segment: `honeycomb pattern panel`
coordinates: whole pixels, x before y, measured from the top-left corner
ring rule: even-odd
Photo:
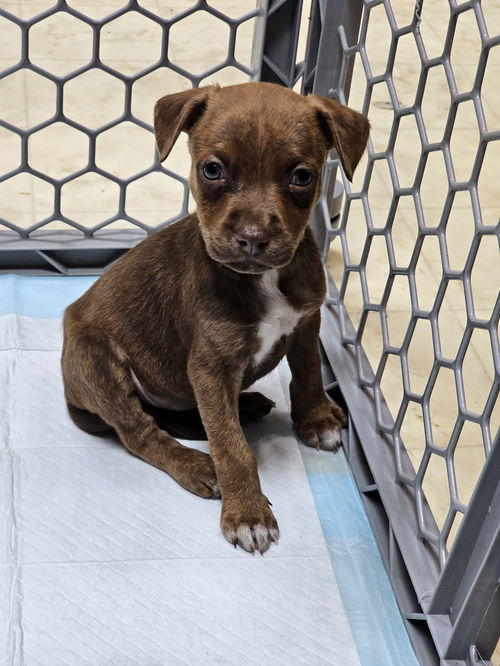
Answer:
[[[329,302],[338,308],[343,344],[351,347],[358,361],[357,383],[379,400],[382,393],[393,421],[382,422],[384,410],[377,409],[378,428],[392,440],[398,482],[409,486],[414,498],[420,538],[436,547],[444,566],[476,482],[492,448],[500,423],[498,326],[500,310],[500,230],[498,196],[500,177],[500,23],[498,10],[484,2],[403,3],[396,0],[364,1],[358,42],[349,45],[340,27],[343,61],[336,93],[341,101],[367,114],[373,127],[368,148],[350,184],[340,170],[345,193],[344,206],[335,224],[321,215],[330,249],[329,265],[336,288],[329,293]],[[415,470],[412,478],[401,472],[401,451],[405,449]],[[339,162],[333,157],[329,168],[338,170]],[[373,372],[366,374],[364,360]],[[349,82],[349,64],[354,74]]]
[[[104,4],[39,0],[35,3],[8,3],[0,8],[0,95],[2,102],[0,113],[0,190],[8,194],[0,199],[0,240],[56,237],[61,241],[82,237],[113,238],[113,231],[133,240],[186,215],[193,208],[188,194],[189,156],[183,136],[162,166],[157,160],[152,129],[153,103],[163,95],[196,86],[217,83],[223,85],[246,82],[258,72],[253,62],[253,36],[259,22],[266,20],[267,13],[252,0],[184,1],[143,0],[135,3],[113,0]]]

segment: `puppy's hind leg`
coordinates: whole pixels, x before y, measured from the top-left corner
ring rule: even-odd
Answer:
[[[91,413],[86,410],[80,409],[71,404],[67,403],[68,413],[75,424],[82,430],[90,434],[100,434],[111,431],[112,427],[106,423],[96,414]]]
[[[241,424],[247,424],[259,419],[268,414],[276,405],[273,401],[262,394],[258,392],[244,392],[239,394],[239,415]]]
[[[164,431],[160,430],[152,416],[145,412],[136,393],[125,353],[120,346],[105,333],[87,326],[72,323],[68,328],[63,351],[62,366],[66,398],[71,415],[79,426],[76,416],[82,418],[82,412],[91,412],[80,425],[88,425],[90,416],[96,428],[107,426],[113,428],[122,442],[130,452],[167,473],[185,488],[202,497],[211,498],[221,497],[211,456],[202,452],[183,446]]]
[[[153,416],[159,427],[175,437],[190,440],[206,440],[208,437],[197,408],[183,411],[166,410],[147,404],[143,404],[144,411]],[[266,415],[276,406],[274,402],[258,392],[248,392],[239,394],[239,418],[242,425],[250,423]]]

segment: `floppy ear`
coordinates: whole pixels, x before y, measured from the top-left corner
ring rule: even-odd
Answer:
[[[181,131],[188,131],[202,115],[206,107],[209,91],[209,87],[191,89],[164,96],[156,102],[154,110],[154,126],[156,142],[161,163],[166,159]]]
[[[352,181],[353,173],[363,154],[368,140],[370,125],[368,119],[363,115],[341,104],[335,100],[315,95],[309,95],[307,99],[316,111],[318,125],[326,138],[328,149],[335,148],[338,154],[347,178]]]

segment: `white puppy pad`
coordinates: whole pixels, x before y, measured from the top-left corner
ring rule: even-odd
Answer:
[[[88,436],[72,424],[65,409],[60,371],[61,330],[59,321],[10,316],[0,318],[0,380],[4,399],[0,404],[0,623],[4,630],[0,645],[0,664],[36,666],[148,666],[232,664],[308,664],[360,664],[330,563],[296,439],[293,434],[278,373],[269,376],[256,387],[278,404],[269,416],[245,430],[257,457],[263,492],[271,499],[282,537],[264,556],[253,556],[228,544],[219,532],[220,501],[205,500],[188,493],[165,474],[129,454],[115,438]],[[185,443],[207,451],[207,443]]]

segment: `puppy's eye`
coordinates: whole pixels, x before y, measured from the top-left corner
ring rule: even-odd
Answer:
[[[299,167],[293,173],[291,179],[291,185],[299,187],[306,187],[311,184],[313,178],[313,174],[310,170],[305,168]]]
[[[202,172],[204,176],[207,180],[211,180],[213,181],[221,179],[223,175],[223,171],[222,167],[219,163],[215,162],[209,162],[202,167]]]

